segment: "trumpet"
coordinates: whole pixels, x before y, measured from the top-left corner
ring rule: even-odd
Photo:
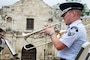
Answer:
[[[25,39],[32,35],[33,35],[39,32],[43,32],[46,28],[47,27],[40,29],[36,31],[34,31],[30,33],[22,33],[22,35]],[[53,27],[54,25],[54,27],[61,24],[62,23],[55,23],[51,25],[48,27]]]
[[[31,33],[22,33],[22,37],[23,36],[25,40],[30,36],[35,34],[39,32],[41,32],[46,29],[46,27],[39,30],[35,31],[34,31]],[[60,34],[65,32],[65,30],[60,30],[62,31],[57,30],[55,31],[58,35],[60,32]],[[54,27],[52,26],[57,27],[55,26],[62,24],[60,23],[56,23],[49,26],[50,27]],[[61,27],[60,25],[59,29]]]

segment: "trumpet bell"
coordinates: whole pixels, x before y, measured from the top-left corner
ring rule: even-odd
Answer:
[[[22,32],[22,36],[24,37],[28,34],[23,33]]]
[[[22,33],[23,38],[24,37],[28,37],[31,33]]]

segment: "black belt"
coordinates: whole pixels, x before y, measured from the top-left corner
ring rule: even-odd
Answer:
[[[61,58],[59,59],[61,60],[65,60],[67,59]]]

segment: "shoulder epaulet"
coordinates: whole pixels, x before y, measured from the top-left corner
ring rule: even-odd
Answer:
[[[74,26],[72,26],[71,29],[75,29],[76,31],[77,33],[78,31],[78,27]]]

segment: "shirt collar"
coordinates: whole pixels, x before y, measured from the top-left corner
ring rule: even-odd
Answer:
[[[77,25],[83,21],[79,20],[76,20],[76,21],[69,25],[67,25],[67,28],[69,28],[73,26]]]

